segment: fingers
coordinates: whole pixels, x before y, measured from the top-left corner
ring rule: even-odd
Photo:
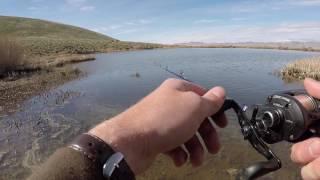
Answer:
[[[301,169],[301,175],[303,179],[308,180],[316,180],[320,179],[320,158],[317,158],[317,159],[311,162],[305,166]]]
[[[197,136],[195,134],[190,140],[185,143],[185,146],[188,151],[190,155],[190,161],[193,166],[200,166],[202,164],[204,156],[204,150]]]
[[[212,119],[218,127],[223,128],[227,126],[228,122],[225,114],[223,113],[219,114],[221,113],[217,114],[212,118]]]
[[[170,151],[165,153],[167,155],[173,160],[175,165],[178,167],[179,167],[186,163],[188,158],[188,154],[187,153],[183,148],[179,146],[179,147],[176,148]]]
[[[225,90],[221,87],[215,87],[211,89],[206,93],[202,96],[202,97],[204,101],[204,105],[203,108],[205,112],[207,117],[208,117],[216,113],[222,106],[224,102],[225,98]]]
[[[296,144],[292,146],[291,157],[291,158],[294,162],[302,164],[306,164],[310,162],[319,157],[320,157],[320,138],[311,138],[302,142],[296,143]]]
[[[195,84],[189,82],[185,82],[184,86],[183,87],[183,91],[191,91],[199,95],[199,96],[203,96],[207,91],[206,89]]]
[[[209,120],[205,120],[201,125],[198,131],[202,138],[205,144],[208,151],[209,152],[213,154],[217,153],[220,148],[220,144],[217,132],[216,131],[212,124],[211,124]]]
[[[220,143],[218,137],[218,135],[214,127],[210,122],[209,120],[205,120],[201,125],[198,131],[203,140],[207,149],[210,153],[214,154],[218,152],[220,148]],[[202,164],[204,156],[204,150],[202,145],[199,139],[195,134],[190,140],[185,143],[185,146],[188,151],[190,155],[190,161],[193,166],[198,166]],[[186,163],[187,159],[187,153],[182,147],[178,147],[166,153],[164,154],[166,154],[173,159],[174,162],[177,167],[181,166]]]
[[[316,98],[319,98],[320,100],[320,82],[314,80],[309,78],[307,78],[304,80],[304,84],[305,88],[310,95]]]

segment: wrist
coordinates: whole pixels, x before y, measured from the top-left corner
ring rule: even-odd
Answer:
[[[125,123],[120,119],[116,117],[106,121],[100,124],[89,131],[89,133],[100,138],[106,143],[116,152],[121,152],[124,156],[127,163],[135,174],[141,173],[145,168],[142,162],[150,153],[145,151],[147,149],[145,141],[146,138],[142,138],[145,134],[140,132],[140,133],[136,131],[132,123],[128,124],[128,122]]]

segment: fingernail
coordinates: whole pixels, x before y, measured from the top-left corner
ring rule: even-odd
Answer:
[[[309,152],[312,157],[316,157],[320,156],[320,141],[316,140],[317,141],[312,142],[309,147]]]
[[[211,92],[217,96],[219,98],[220,98],[224,99],[225,97],[225,93],[226,95],[224,88],[223,88],[219,86],[218,87],[214,87]]]

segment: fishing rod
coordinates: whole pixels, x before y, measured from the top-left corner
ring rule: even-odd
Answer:
[[[250,118],[247,115],[247,106],[241,106],[236,100],[227,97],[222,107],[215,116],[228,110],[233,109],[236,114],[244,140],[247,140],[257,152],[266,158],[266,161],[257,162],[247,167],[240,170],[236,178],[238,180],[248,180],[255,179],[280,169],[281,167],[281,161],[269,146],[270,145],[284,141],[294,143],[302,141],[315,136],[319,137],[320,133],[320,100],[308,95],[305,90],[291,90],[273,94],[267,97],[265,103],[252,105],[253,111]],[[171,73],[173,71],[166,71],[174,75],[178,73]],[[177,76],[178,78],[186,80],[187,79]]]
[[[177,73],[173,71],[169,70],[168,66],[167,65],[164,69],[160,63],[159,67],[165,71],[179,78],[180,79],[190,82],[194,82],[192,81],[184,76],[184,75],[183,71],[179,73]]]

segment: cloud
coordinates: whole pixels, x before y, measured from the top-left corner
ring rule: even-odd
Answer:
[[[32,6],[27,8],[27,9],[31,11],[34,11],[39,10],[39,7]]]
[[[122,23],[109,25],[107,26],[91,28],[91,30],[101,33],[106,34],[115,34],[113,35],[127,34],[139,31],[144,27],[149,24],[153,23],[155,21],[148,19],[139,19],[135,20],[129,21]]]
[[[65,4],[62,9],[64,10],[68,10],[73,9],[74,11],[74,9],[85,12],[92,11],[96,9],[96,7],[92,5],[88,5],[89,1],[85,0],[65,0]]]
[[[278,27],[273,29],[271,32],[280,33],[299,33],[303,32],[310,33],[319,32],[320,35],[320,23],[318,22],[307,22],[309,23],[293,24],[283,24]]]
[[[27,7],[27,10],[34,12],[41,11],[42,10],[46,10],[49,8],[46,6],[29,6],[31,7]]]
[[[73,6],[80,6],[86,3],[88,1],[86,0],[65,0],[66,4]]]
[[[35,3],[39,3],[45,1],[43,0],[33,0],[30,2]]]
[[[152,20],[143,19],[139,19],[138,21],[137,19],[138,24],[149,24],[153,22]]]
[[[244,17],[243,17],[235,17],[230,19],[233,21],[244,21],[248,19]]]
[[[232,25],[218,26],[214,26],[207,28],[195,29],[188,32],[181,31],[166,32],[155,34],[152,36],[147,36],[140,40],[150,42],[151,39],[153,42],[164,43],[172,43],[195,42],[217,43],[236,42],[272,42],[295,41],[320,41],[320,22],[306,22],[304,23],[284,23],[266,27],[264,26]]]
[[[125,25],[132,26],[144,25],[153,23],[153,20],[147,19],[140,19],[136,20],[130,21],[123,23],[124,25],[125,27]]]
[[[91,11],[95,10],[95,6],[89,6],[91,5],[88,6],[84,6],[80,7],[80,11]]]
[[[308,6],[319,6],[320,4],[320,0],[291,0],[288,2],[292,5]]]
[[[120,25],[113,25],[102,27],[91,28],[92,31],[93,29],[93,31],[105,34],[114,33],[112,32],[117,32],[123,28],[125,26],[118,24]]]
[[[133,29],[128,29],[120,31],[116,33],[114,33],[114,35],[118,35],[129,34],[139,32],[143,30],[142,28],[135,28]]]
[[[219,20],[213,19],[198,19],[200,20],[196,20],[192,23],[197,24],[207,24],[216,22]]]

